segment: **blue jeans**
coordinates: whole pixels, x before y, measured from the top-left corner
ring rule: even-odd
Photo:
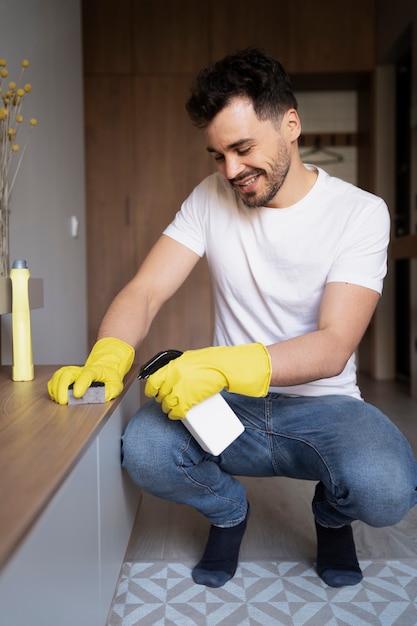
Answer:
[[[225,398],[245,426],[245,432],[218,457],[203,451],[180,421],[170,421],[155,400],[148,401],[129,422],[123,437],[123,464],[136,484],[153,495],[179,503],[190,505],[203,514],[212,524],[222,527],[234,526],[244,519],[247,505],[244,486],[235,476],[269,477],[281,476],[318,481],[312,505],[315,518],[322,526],[337,527],[359,520],[376,527],[392,525],[400,521],[417,501],[417,466],[410,445],[394,424],[374,406],[348,396],[292,397],[271,392],[264,398],[255,398],[223,392]]]

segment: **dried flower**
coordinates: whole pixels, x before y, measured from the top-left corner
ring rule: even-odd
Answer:
[[[0,59],[0,206],[9,207],[10,198],[23,157],[27,147],[31,130],[38,123],[35,118],[30,119],[27,133],[22,150],[16,142],[19,126],[21,128],[24,120],[21,110],[26,96],[31,90],[31,86],[28,82],[21,87],[24,71],[29,66],[29,62],[26,58],[21,62],[22,67],[18,81],[9,81],[7,89],[3,90],[2,81],[8,76],[7,63],[5,59]],[[18,161],[14,165],[12,157],[15,152],[19,152]],[[13,165],[13,171],[9,171]]]

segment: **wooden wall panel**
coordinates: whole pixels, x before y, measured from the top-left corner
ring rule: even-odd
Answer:
[[[289,42],[289,61],[287,69],[289,73],[354,72],[373,71],[375,63],[375,0],[320,0],[316,2],[309,0],[298,0],[298,2],[288,2],[290,35]]]
[[[133,0],[134,4],[133,22],[135,33],[133,40],[134,74],[186,73],[194,73],[206,64],[208,56],[209,34],[209,0],[153,0]]]
[[[82,0],[83,43],[84,53],[84,70],[86,74],[131,74],[131,47],[133,32],[133,26],[131,17],[132,11],[132,0],[120,0],[116,3],[112,0]]]
[[[279,58],[291,74],[315,77],[318,72],[331,76],[338,72],[361,72],[373,69],[373,0],[319,0],[313,3],[309,0],[266,0],[255,5],[247,0],[151,0],[118,0],[116,5],[108,0],[82,0],[85,67],[88,259],[89,309],[89,338],[93,341],[104,313],[112,298],[128,280],[193,187],[214,168],[206,152],[202,133],[191,126],[184,108],[190,84],[196,72],[213,60],[242,47],[261,46]],[[211,296],[207,269],[203,260],[186,284],[158,316],[141,352],[140,360],[167,346],[182,349],[207,345],[212,339]],[[130,224],[125,210],[130,201]]]
[[[160,233],[163,227],[173,218],[181,203],[197,183],[211,171],[212,161],[206,151],[203,134],[191,124],[185,109],[185,105],[192,76],[164,75],[136,76],[134,80],[134,115],[132,128],[134,139],[135,168],[134,179],[137,201],[136,214],[140,216],[141,231],[138,235],[140,255],[138,261],[143,258],[143,254]]]
[[[203,134],[192,126],[185,111],[184,104],[188,93],[191,76],[155,76],[136,76],[134,84],[134,127],[135,164],[134,185],[136,201],[135,246],[138,265],[173,217],[192,188],[213,170],[211,160],[206,151]],[[211,293],[206,263],[202,261],[182,288],[158,315],[142,347],[141,354],[146,359],[159,350],[169,348],[183,349],[211,344],[212,333]]]
[[[285,66],[288,60],[288,39],[289,33],[287,0],[263,0],[257,3],[252,0],[240,0],[238,4],[233,0],[211,0],[212,12],[211,35],[211,56],[213,61],[239,49],[255,46],[264,48],[269,53],[276,56]]]
[[[95,339],[97,331],[102,318],[113,297],[132,276],[134,271],[133,238],[132,216],[129,212],[133,158],[131,147],[131,81],[129,77],[119,76],[108,77],[102,76],[90,76],[85,85],[86,161],[87,165],[86,185],[87,201],[87,251],[89,304],[88,321],[90,346]]]

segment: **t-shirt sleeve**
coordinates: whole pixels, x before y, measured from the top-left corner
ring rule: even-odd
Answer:
[[[346,227],[342,240],[339,253],[334,261],[327,277],[327,282],[348,282],[366,287],[382,293],[383,281],[387,271],[387,251],[390,235],[390,218],[387,206],[383,200],[379,199],[365,209],[359,209],[353,212],[349,223]]]
[[[207,193],[203,184],[199,184],[183,203],[180,210],[176,214],[173,220],[164,230],[163,234],[172,238],[190,249],[201,257],[205,254],[205,241],[203,229],[203,224],[207,201]]]

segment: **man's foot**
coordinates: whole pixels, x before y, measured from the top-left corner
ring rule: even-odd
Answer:
[[[316,521],[317,543],[317,572],[321,579],[328,585],[332,587],[340,587],[350,585],[356,585],[364,578],[357,559],[352,530],[350,525],[343,526],[338,528],[329,528],[321,526]]]
[[[227,528],[222,528],[212,525],[210,531],[208,541],[202,559],[194,568],[192,572],[192,577],[195,583],[214,588],[221,587],[234,576],[237,568],[240,546],[246,529],[247,523],[250,513],[249,503],[245,520],[236,526]]]

